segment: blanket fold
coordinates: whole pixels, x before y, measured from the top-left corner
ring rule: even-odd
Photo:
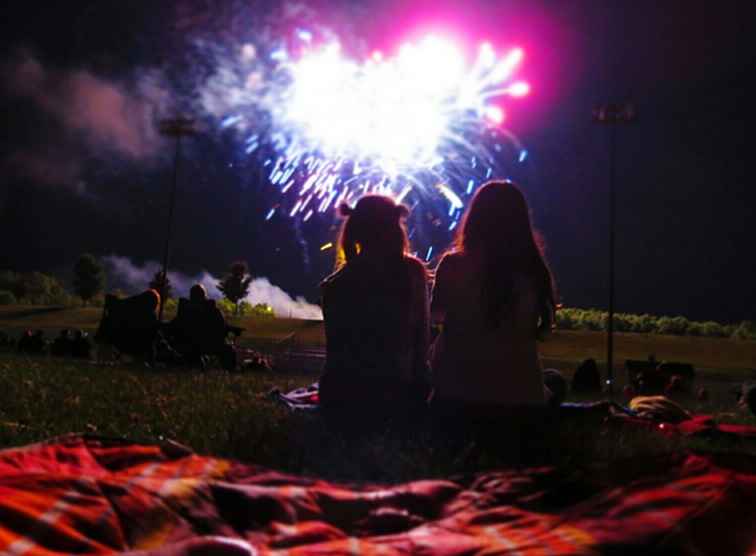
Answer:
[[[563,477],[556,469],[542,467],[481,473],[451,480],[422,480],[396,485],[347,485],[278,472],[233,461],[201,456],[171,445],[147,445],[74,435],[0,452],[0,555],[125,554],[133,556],[239,555],[402,554],[591,554],[606,552],[641,553],[747,554],[756,549],[756,460],[739,455],[709,456],[682,454],[672,463],[666,459],[634,481],[588,489],[589,481]]]

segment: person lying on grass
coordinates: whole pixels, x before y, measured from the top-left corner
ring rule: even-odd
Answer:
[[[322,301],[326,338],[326,358],[323,376],[320,381],[320,400],[327,418],[335,416],[335,421],[357,418],[379,421],[393,417],[400,419],[422,407],[427,397],[427,353],[429,341],[429,313],[426,272],[423,263],[408,254],[408,240],[403,220],[408,214],[407,208],[384,196],[368,195],[361,198],[354,208],[342,204],[341,211],[345,219],[341,230],[337,258],[337,270],[321,283]]]
[[[453,250],[445,255],[437,268],[431,307],[433,321],[444,325],[433,346],[431,359],[434,391],[432,405],[436,411],[458,418],[464,414],[508,415],[519,409],[544,408],[548,401],[556,405],[561,401],[543,382],[564,382],[557,370],[542,370],[536,344],[538,337],[550,331],[554,322],[555,295],[553,278],[531,225],[527,203],[519,188],[509,181],[492,181],[482,186],[475,195],[462,221]]]

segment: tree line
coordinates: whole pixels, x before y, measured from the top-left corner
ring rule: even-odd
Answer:
[[[102,304],[106,281],[104,265],[93,255],[86,253],[81,255],[74,265],[72,275],[72,291],[68,291],[54,276],[39,272],[19,273],[7,270],[0,272],[0,305],[24,304],[73,306],[79,303],[98,307]],[[659,316],[647,314],[616,313],[614,317],[614,330],[620,332],[729,338],[747,340],[756,340],[756,323],[749,321],[733,324],[723,324],[713,321],[693,321],[681,316]],[[232,317],[254,316],[261,317],[275,317],[272,307],[264,303],[251,304],[246,301],[253,280],[245,261],[235,261],[217,285],[224,297],[216,303],[221,311]],[[607,328],[608,312],[596,309],[562,308],[556,314],[557,329],[566,330],[582,330],[603,331]],[[146,287],[158,290],[166,301],[166,311],[173,312],[177,305],[170,280],[159,270]],[[124,292],[113,292],[119,295],[124,296]]]
[[[26,304],[24,305],[99,306],[103,305],[106,282],[106,274],[104,266],[100,260],[91,254],[85,253],[80,256],[74,265],[72,270],[70,290],[63,285],[56,276],[39,272],[20,273],[9,270],[0,270],[0,305]],[[224,297],[216,303],[220,310],[229,316],[239,317],[245,316],[274,317],[272,307],[264,303],[251,304],[246,301],[253,280],[245,261],[235,261],[230,267],[229,272],[216,284]],[[145,287],[157,290],[165,300],[166,308],[169,312],[175,310],[177,305],[170,277],[159,270]],[[111,292],[120,297],[125,297],[125,292],[117,291]]]

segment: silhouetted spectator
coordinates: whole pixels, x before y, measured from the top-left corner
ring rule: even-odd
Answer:
[[[473,433],[476,442],[518,462],[544,457],[549,453],[549,437],[557,428],[553,426],[554,410],[564,398],[566,387],[563,377],[555,370],[543,370],[536,343],[554,327],[556,301],[553,278],[533,230],[525,197],[517,186],[507,181],[490,181],[476,192],[459,226],[453,249],[443,257],[437,268],[431,306],[432,322],[443,323],[443,329],[434,344],[431,358],[435,391],[431,406],[442,436]]]
[[[31,354],[43,354],[45,351],[45,346],[44,333],[42,330],[38,330],[33,333],[29,330],[26,329],[18,343],[18,351],[22,353]]]
[[[426,272],[422,263],[408,253],[408,240],[403,221],[408,213],[407,208],[384,196],[368,194],[359,200],[353,209],[347,205],[341,205],[342,215],[346,217],[341,230],[336,271],[321,284],[326,341],[326,361],[320,382],[322,407],[333,424],[380,426],[388,419],[406,420],[410,414],[424,407],[429,390],[427,380],[427,352],[429,341],[429,315]]]
[[[433,347],[434,404],[447,405],[451,415],[463,413],[466,405],[476,412],[485,405],[490,413],[527,408],[535,413],[544,408],[551,393],[544,386],[544,379],[536,342],[541,335],[549,332],[554,324],[555,295],[552,276],[534,234],[525,197],[516,185],[506,181],[492,181],[482,186],[474,196],[459,227],[454,249],[442,259],[437,269],[431,308],[433,322],[443,322],[444,327]]]
[[[0,348],[12,348],[15,344],[14,340],[9,334],[4,331],[0,331]]]
[[[159,293],[154,290],[148,290],[140,294],[124,299],[120,299],[110,294],[106,295],[102,318],[94,339],[97,344],[108,344],[114,346],[119,352],[142,358],[149,362],[154,361],[154,349],[159,327],[157,316],[157,311],[160,301]]]
[[[592,357],[583,361],[577,368],[573,377],[571,387],[573,392],[578,393],[600,393],[602,388],[601,385],[601,379],[598,367],[596,362]]]
[[[69,329],[62,329],[51,345],[51,355],[58,357],[67,357],[72,355],[73,341],[71,337]]]
[[[71,350],[71,354],[74,358],[89,359],[91,352],[91,344],[86,333],[81,330],[76,330],[73,336]]]
[[[667,385],[665,386],[664,393],[669,397],[675,394],[685,391],[685,387],[683,379],[680,375],[674,375],[669,378]]]
[[[195,284],[190,290],[190,299],[180,298],[176,317],[166,326],[166,333],[170,340],[173,347],[183,356],[187,363],[204,367],[206,363],[205,358],[209,356],[219,356],[223,367],[228,370],[233,370],[237,364],[234,350],[226,341],[227,335],[230,330],[240,330],[228,327],[222,314],[216,305],[214,300],[208,298],[205,288],[200,284]]]
[[[636,392],[634,387],[633,386],[628,384],[629,385],[625,385],[622,391],[623,397],[626,401],[630,401],[631,400],[636,396]]]
[[[567,383],[563,375],[557,369],[545,369],[543,372],[543,379],[545,387],[548,389],[547,396],[547,402],[553,407],[557,407],[565,400],[567,392]]]
[[[756,416],[756,383],[744,383],[742,386],[739,403],[743,406],[746,407],[750,410],[752,414]]]
[[[658,369],[669,377],[679,376],[681,380],[685,381],[689,383],[693,381],[695,377],[695,370],[692,364],[688,363],[675,362],[671,361],[663,361],[658,365]]]
[[[663,394],[669,382],[669,377],[657,368],[650,367],[643,370],[636,374],[636,378],[633,384],[638,394],[646,396]]]
[[[17,343],[17,351],[20,353],[28,353],[31,340],[32,336],[32,331],[28,329],[22,333]]]

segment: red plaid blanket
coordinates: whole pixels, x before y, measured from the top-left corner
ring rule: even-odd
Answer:
[[[743,456],[720,458],[681,454],[678,462],[649,462],[647,476],[591,489],[589,478],[571,479],[548,467],[483,473],[453,480],[427,480],[395,485],[342,485],[199,455],[174,445],[143,445],[79,436],[71,436],[20,448],[0,451],[0,555],[107,554],[132,551],[131,556],[223,554],[237,555],[436,554],[440,555],[647,553],[662,554],[748,554],[756,552],[756,462]]]

